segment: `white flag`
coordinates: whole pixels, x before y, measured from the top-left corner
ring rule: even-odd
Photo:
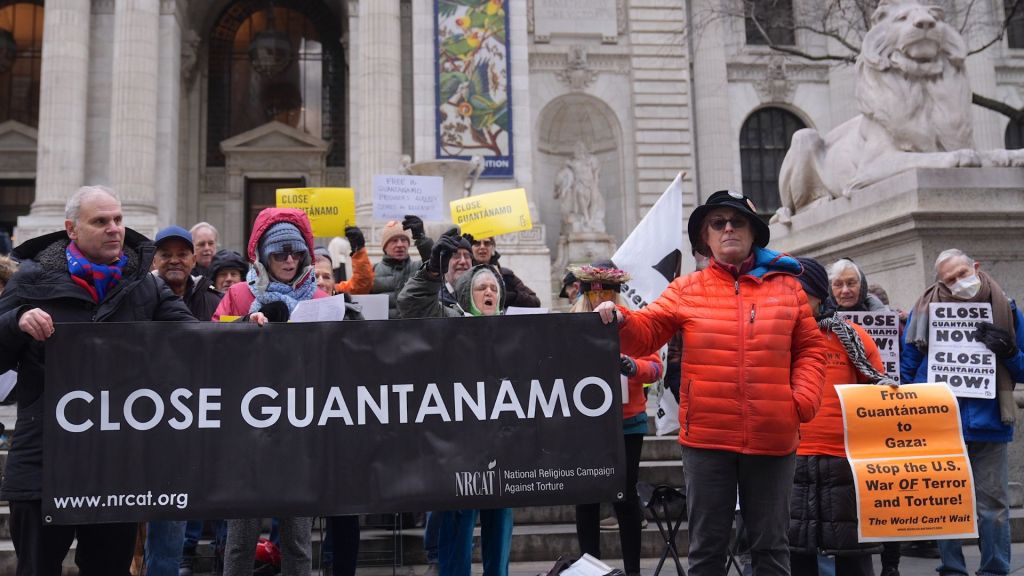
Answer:
[[[687,236],[684,232],[682,188],[682,182],[685,172],[680,172],[671,184],[618,249],[611,260],[617,267],[629,273],[632,279],[622,287],[622,295],[633,309],[641,308],[656,299],[666,288],[675,274],[678,264],[686,274],[694,269],[694,263]]]

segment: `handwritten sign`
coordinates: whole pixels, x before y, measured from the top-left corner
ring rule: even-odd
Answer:
[[[929,310],[928,381],[945,382],[957,397],[996,398],[996,357],[983,343],[975,340],[974,334],[979,322],[992,322],[992,310],[990,303],[932,303]]]
[[[450,202],[451,220],[459,226],[462,232],[471,234],[477,238],[486,238],[519,231],[532,229],[532,224],[525,189],[520,188],[478,195]]]
[[[314,237],[324,237],[343,236],[345,227],[355,225],[355,196],[352,188],[289,188],[291,189],[276,189],[276,206],[284,208],[296,208],[304,210],[309,217]]]
[[[840,315],[861,326],[874,341],[879,350],[885,374],[898,383],[900,382],[900,368],[899,351],[900,347],[899,334],[899,316],[897,311],[839,311]]]
[[[853,470],[858,512],[858,537],[861,542],[904,540],[971,538],[977,536],[976,509],[971,468],[962,439],[958,403],[946,384],[928,383],[896,389],[885,386],[861,385],[836,385],[843,412],[847,456]]]
[[[416,215],[424,220],[441,221],[445,219],[443,207],[443,177],[430,176],[393,175],[375,175],[373,179],[373,214],[375,219],[384,220],[402,220],[405,215]]]

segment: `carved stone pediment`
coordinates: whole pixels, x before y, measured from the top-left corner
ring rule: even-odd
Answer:
[[[38,130],[14,120],[9,120],[0,124],[0,149],[6,153],[17,152],[26,152],[35,153],[37,148],[38,138]]]
[[[273,121],[230,138],[221,142],[220,146],[225,155],[242,152],[316,153],[326,154],[331,146],[327,142],[280,122]]]

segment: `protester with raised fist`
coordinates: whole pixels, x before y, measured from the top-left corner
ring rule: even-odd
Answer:
[[[962,432],[974,476],[981,558],[977,574],[1007,574],[1010,569],[1010,544],[1008,469],[1008,445],[1013,439],[1016,404],[1013,398],[1014,383],[1024,381],[1024,356],[1019,349],[1024,346],[1024,315],[991,276],[981,269],[981,265],[961,250],[953,248],[939,253],[934,265],[935,281],[916,302],[908,318],[901,349],[901,376],[904,383],[928,382],[930,303],[987,303],[991,305],[992,322],[980,324],[974,334],[975,338],[993,352],[996,358],[995,398],[958,397]],[[941,560],[937,570],[942,574],[967,575],[968,571],[959,540],[940,540],[938,544]]]
[[[639,478],[639,467],[644,436],[648,430],[645,386],[660,379],[663,372],[660,354],[653,353],[643,357],[634,358],[624,354],[620,355],[620,373],[628,379],[628,398],[623,398],[623,429],[626,460],[626,490],[624,499],[613,504],[618,525],[624,572],[628,576],[640,575],[641,542],[643,514],[635,487]],[[569,272],[578,280],[581,295],[569,312],[592,312],[594,307],[605,301],[625,306],[625,302],[620,293],[621,285],[629,280],[629,274],[616,268],[611,261],[600,261],[588,266],[570,267]],[[580,552],[601,558],[600,533],[600,503],[576,505],[576,529]]]
[[[112,190],[98,186],[85,186],[72,193],[65,206],[65,229],[30,240],[15,248],[12,255],[21,261],[19,271],[10,279],[0,299],[0,374],[18,367],[18,380],[14,392],[18,404],[17,422],[6,461],[0,498],[9,502],[11,538],[18,558],[17,576],[60,574],[70,545],[77,538],[75,561],[82,576],[127,575],[133,556],[136,533],[136,523],[114,523],[67,525],[44,524],[41,510],[42,474],[44,455],[43,427],[53,414],[44,413],[43,390],[46,377],[46,341],[66,323],[164,321],[196,321],[182,301],[151,272],[154,248],[144,236],[124,226],[121,203]],[[119,366],[107,366],[100,370],[81,370],[82,389],[99,390],[106,370],[120,370]]]
[[[345,227],[345,236],[349,243],[350,247],[351,275],[349,279],[336,283],[334,287],[334,293],[363,294],[370,294],[374,284],[374,268],[370,261],[363,232],[360,228],[353,226]]]
[[[681,329],[683,338],[679,420],[689,525],[689,573],[693,576],[724,575],[737,495],[749,539],[755,575],[790,575],[788,536],[791,491],[800,423],[812,420],[819,408],[825,373],[825,344],[797,276],[803,270],[796,258],[766,249],[771,233],[750,199],[737,192],[724,190],[713,193],[688,219],[690,244],[712,260],[706,269],[675,279],[658,299],[636,312],[606,301],[595,308],[605,323],[618,322],[622,353],[635,357],[654,353]]]
[[[398,298],[399,310],[403,318],[410,318],[465,315],[466,310],[460,306],[455,287],[461,277],[472,268],[471,237],[460,235],[457,228],[452,228],[441,235],[434,244],[426,264],[408,282]]]
[[[819,554],[834,556],[836,576],[874,576],[871,554],[880,546],[859,544],[855,487],[851,468],[846,456],[842,409],[835,386],[840,384],[863,383],[896,387],[896,383],[882,372],[881,356],[875,343],[862,327],[842,318],[829,300],[830,284],[825,269],[813,258],[798,258],[804,271],[798,277],[826,343],[827,354],[826,377],[821,407],[814,420],[800,424],[800,441],[793,484],[792,507],[789,535],[791,570],[793,574],[813,576],[818,574]]]
[[[389,294],[389,318],[401,318],[398,308],[397,297],[413,273],[420,268],[420,263],[412,261],[409,254],[410,245],[414,242],[422,261],[426,262],[430,257],[433,242],[425,235],[422,219],[413,215],[407,215],[402,222],[393,220],[386,223],[381,232],[381,242],[384,258],[373,267],[374,276],[371,294]]]

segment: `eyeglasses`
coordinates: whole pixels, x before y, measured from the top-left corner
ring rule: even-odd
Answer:
[[[494,240],[474,240],[472,243],[473,246],[478,246],[482,245],[486,247],[491,247],[495,246]]]
[[[304,260],[307,253],[306,251],[297,251],[293,252],[279,252],[271,253],[271,258],[274,262],[283,263],[290,257],[296,262],[300,262]]]
[[[745,217],[740,216],[740,217],[727,218],[721,217],[712,219],[707,222],[710,228],[716,231],[723,231],[728,223],[735,230],[743,229],[748,226],[749,222]]]

